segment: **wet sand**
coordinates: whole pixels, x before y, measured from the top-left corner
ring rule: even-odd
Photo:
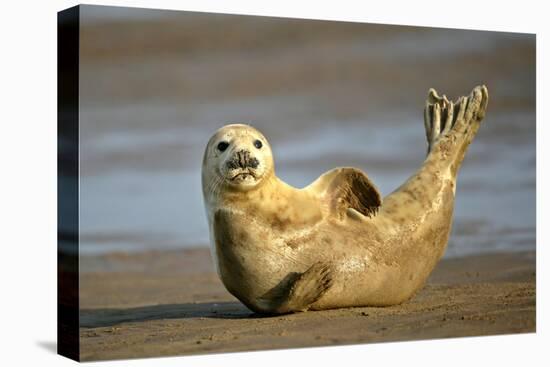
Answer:
[[[263,317],[253,313],[227,292],[213,271],[208,250],[199,248],[176,251],[148,252],[133,254],[116,254],[82,257],[80,282],[81,360],[97,360],[260,350],[395,341],[536,332],[535,252],[496,253],[441,260],[425,287],[415,297],[402,305],[382,308],[368,307],[320,311],[270,317]]]

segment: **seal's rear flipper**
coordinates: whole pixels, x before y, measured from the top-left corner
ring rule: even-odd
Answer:
[[[319,262],[312,265],[308,270],[301,274],[293,273],[286,277],[281,283],[265,294],[256,300],[254,310],[261,313],[281,314],[295,312],[306,311],[333,285],[333,279],[331,275],[331,268],[329,264]]]
[[[460,164],[464,156],[467,147],[473,139],[479,128],[479,126],[485,115],[488,103],[488,91],[485,85],[474,88],[468,97],[461,97],[455,102],[450,102],[444,94],[441,98],[433,88],[429,90],[424,111],[424,119],[426,134],[428,145],[428,154],[434,150],[438,150],[446,156],[453,155],[456,161],[456,165]]]

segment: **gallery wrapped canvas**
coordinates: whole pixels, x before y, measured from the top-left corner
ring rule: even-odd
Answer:
[[[82,361],[259,350],[535,332],[535,51],[535,35],[512,33],[81,5],[58,13],[58,349],[63,356]]]

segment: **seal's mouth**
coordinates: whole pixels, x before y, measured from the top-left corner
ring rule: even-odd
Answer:
[[[246,182],[255,181],[256,179],[256,175],[253,171],[249,170],[245,170],[247,171],[242,171],[238,172],[230,177],[229,180],[234,183]]]

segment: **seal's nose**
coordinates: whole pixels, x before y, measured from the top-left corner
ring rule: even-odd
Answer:
[[[241,169],[250,168],[258,168],[259,162],[255,157],[251,157],[249,150],[240,150],[235,153],[231,160],[227,161],[228,168],[232,169],[243,168]]]

